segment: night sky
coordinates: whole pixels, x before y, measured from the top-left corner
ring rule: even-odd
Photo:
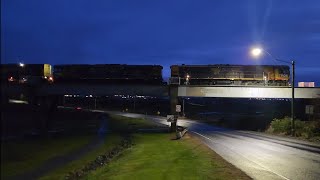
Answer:
[[[320,0],[314,0],[206,0],[126,0],[8,0],[1,0],[1,63],[14,63],[20,61],[26,63],[73,64],[77,63],[86,64],[159,64],[164,66],[164,77],[170,76],[169,69],[171,64],[280,64],[265,54],[261,59],[254,59],[249,55],[250,46],[259,45],[265,48],[276,57],[285,60],[296,60],[296,69],[297,81],[316,81],[316,85],[320,86]]]

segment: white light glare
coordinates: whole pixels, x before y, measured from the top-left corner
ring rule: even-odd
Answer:
[[[260,48],[254,48],[251,50],[251,54],[255,57],[257,57],[261,55],[262,51],[262,49]]]

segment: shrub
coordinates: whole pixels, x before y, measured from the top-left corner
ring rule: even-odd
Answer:
[[[320,122],[313,121],[307,122],[296,119],[295,122],[295,135],[298,137],[308,138],[307,139],[320,136]],[[270,126],[267,131],[269,132],[283,134],[287,135],[291,134],[291,119],[290,117],[286,117],[281,119],[274,118],[270,125]]]
[[[295,120],[295,135],[299,137],[302,136],[305,131],[306,123],[302,121],[298,120]]]
[[[273,119],[272,123],[271,121],[271,125],[270,127],[272,130],[272,132],[277,133],[282,133],[286,134],[286,135],[291,133],[291,119],[288,117],[286,117],[282,119],[276,119],[278,118]]]
[[[309,138],[317,136],[320,136],[320,123],[318,122],[312,121],[310,122],[306,122],[306,125],[304,126],[302,136],[305,138]]]

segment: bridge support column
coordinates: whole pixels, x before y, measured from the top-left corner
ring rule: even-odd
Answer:
[[[172,115],[178,115],[176,111],[176,106],[178,103],[178,86],[174,85],[170,85],[169,89],[170,105],[170,111]],[[176,121],[172,122],[171,123],[171,132],[175,132],[176,131],[177,123]]]
[[[57,96],[52,96],[46,95],[48,96],[34,96],[33,99],[33,103],[28,105],[32,106],[33,112],[34,110],[33,116],[35,127],[38,129],[42,136],[47,136],[52,124],[53,116],[57,109],[59,97]]]

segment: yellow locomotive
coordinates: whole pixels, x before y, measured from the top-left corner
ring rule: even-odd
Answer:
[[[26,64],[19,63],[15,64],[1,64],[0,68],[1,74],[1,79],[8,82],[9,83],[32,84],[51,83],[53,82],[52,70],[52,66],[49,64]]]
[[[231,65],[227,64],[207,65],[186,65],[171,65],[171,82],[178,82],[179,84],[192,85],[257,85],[280,86],[289,86],[290,70],[289,66],[281,65]],[[179,81],[175,80],[179,79]]]

